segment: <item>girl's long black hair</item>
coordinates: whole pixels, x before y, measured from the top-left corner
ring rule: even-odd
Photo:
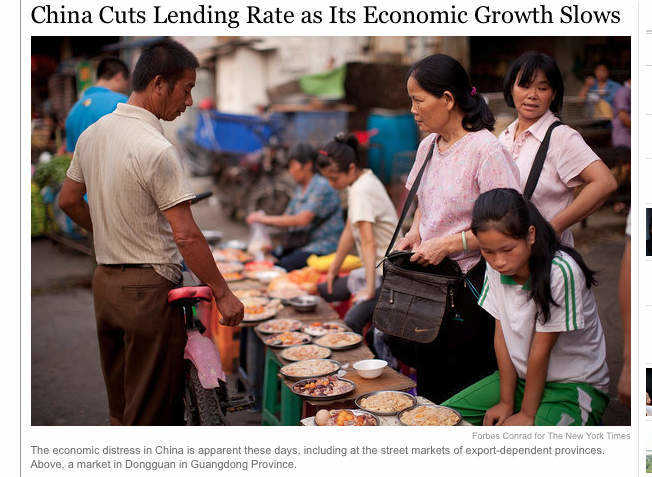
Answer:
[[[466,131],[478,131],[485,129],[493,131],[495,122],[495,118],[484,99],[472,85],[468,74],[462,65],[455,59],[445,54],[434,54],[423,59],[414,64],[408,72],[408,78],[413,77],[422,89],[439,98],[447,91],[452,94],[456,103],[464,114],[462,125]]]
[[[552,261],[558,251],[562,251],[571,256],[581,269],[585,276],[587,289],[596,284],[595,277],[595,272],[588,267],[579,253],[573,248],[561,244],[554,229],[543,217],[535,206],[514,189],[502,188],[488,191],[480,195],[474,204],[471,228],[474,234],[493,229],[516,239],[527,239],[529,227],[534,225],[535,231],[535,240],[532,246],[529,261],[531,296],[537,306],[543,323],[547,322],[550,317],[550,304],[559,306],[552,298],[550,279]]]

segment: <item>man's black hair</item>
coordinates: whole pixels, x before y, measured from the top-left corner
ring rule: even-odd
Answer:
[[[129,70],[126,64],[121,60],[117,58],[113,57],[108,57],[102,59],[99,63],[96,72],[96,78],[99,79],[109,80],[118,74],[122,74],[126,80],[129,78]]]
[[[143,91],[154,77],[159,75],[172,87],[181,76],[185,70],[194,70],[200,65],[195,55],[178,42],[168,39],[166,39],[151,45],[144,49],[139,58],[134,69],[132,82],[134,91]]]

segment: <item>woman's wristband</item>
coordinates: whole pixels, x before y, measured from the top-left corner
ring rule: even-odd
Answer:
[[[461,232],[462,246],[464,251],[468,251],[468,245],[466,237],[466,232],[465,230]]]

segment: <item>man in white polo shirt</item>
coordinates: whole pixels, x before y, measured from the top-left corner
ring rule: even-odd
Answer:
[[[225,325],[237,325],[243,317],[243,305],[230,291],[218,270],[209,248],[190,211],[190,201],[194,196],[188,184],[175,148],[164,135],[160,120],[172,121],[192,105],[191,91],[194,86],[197,58],[177,41],[165,40],[144,49],[133,71],[133,92],[128,101],[86,129],[80,137],[60,195],[60,206],[77,224],[93,232],[97,266],[93,280],[94,303],[102,368],[107,388],[111,423],[127,425],[183,425],[183,355],[185,344],[184,322],[180,312],[167,304],[167,292],[181,283],[181,257],[199,279],[211,287]],[[88,204],[82,199],[87,191]]]

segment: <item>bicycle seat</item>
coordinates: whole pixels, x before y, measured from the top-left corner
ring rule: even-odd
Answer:
[[[168,303],[172,303],[183,300],[188,300],[197,301],[202,300],[211,302],[212,296],[212,291],[210,287],[206,286],[194,286],[192,287],[183,287],[170,290],[168,294]]]

